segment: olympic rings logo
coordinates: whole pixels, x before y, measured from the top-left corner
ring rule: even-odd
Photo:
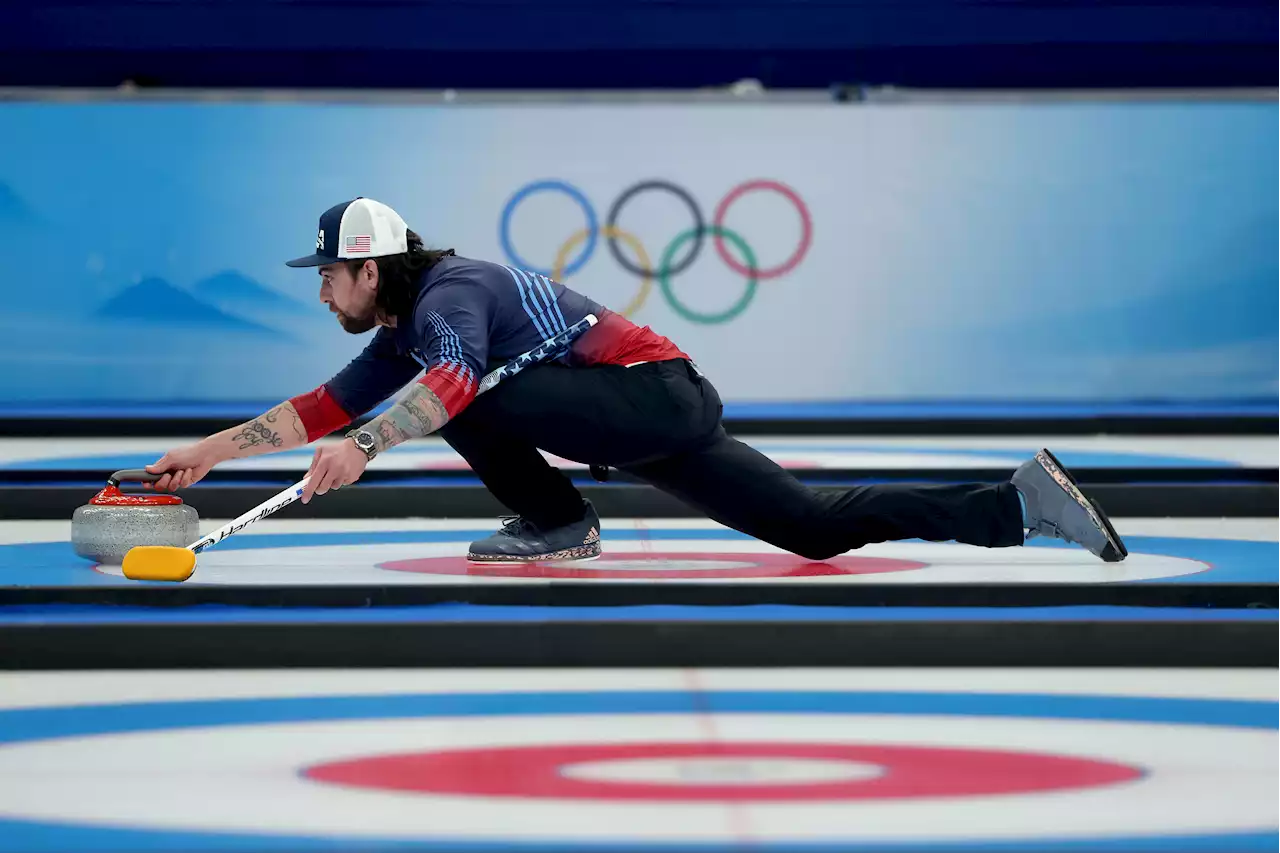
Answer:
[[[593,206],[581,190],[562,180],[533,181],[518,190],[505,202],[500,219],[499,243],[511,264],[561,282],[582,269],[594,254],[602,236],[612,257],[623,269],[641,279],[639,291],[619,313],[630,316],[649,298],[655,278],[670,308],[686,320],[704,324],[725,323],[743,313],[754,298],[759,282],[785,276],[800,264],[811,246],[813,226],[808,207],[793,189],[775,180],[755,179],[734,186],[716,206],[709,226],[699,205],[687,191],[675,184],[660,180],[645,180],[625,189],[612,204],[602,226]],[[798,245],[784,261],[770,268],[760,269],[754,251],[742,236],[723,225],[730,207],[741,197],[756,190],[779,194],[795,208],[801,220],[801,237]],[[561,192],[577,204],[584,214],[585,227],[570,234],[558,249],[551,269],[539,268],[522,259],[511,239],[511,220],[518,205],[528,197],[543,192]],[[700,253],[709,234],[719,256],[726,265],[745,279],[744,294],[726,309],[715,312],[701,312],[690,307],[676,296],[671,279],[690,268]],[[656,190],[675,196],[690,211],[692,226],[676,234],[664,248],[655,269],[640,238],[617,225],[624,206],[640,194]],[[635,261],[621,251],[620,242],[632,251]],[[730,244],[738,257],[729,251]]]

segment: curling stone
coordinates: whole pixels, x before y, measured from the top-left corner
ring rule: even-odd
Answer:
[[[158,545],[184,547],[199,539],[199,516],[195,509],[187,505],[177,495],[149,493],[126,493],[121,490],[121,484],[155,482],[161,477],[140,469],[119,471],[110,476],[105,487],[85,505],[74,510],[72,522],[72,543],[76,554],[97,563],[120,566],[126,553],[135,546]]]

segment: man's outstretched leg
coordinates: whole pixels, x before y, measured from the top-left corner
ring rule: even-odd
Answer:
[[[987,547],[1005,547],[1023,544],[1027,534],[1052,536],[1083,545],[1106,561],[1124,559],[1124,547],[1099,509],[1059,484],[1059,475],[1070,479],[1059,465],[1055,475],[1037,458],[1020,467],[1010,483],[926,486],[895,484],[854,487],[841,493],[815,492],[760,452],[722,433],[706,448],[628,469],[633,474],[672,494],[721,523],[793,553],[819,561],[871,543],[902,540],[951,541]]]

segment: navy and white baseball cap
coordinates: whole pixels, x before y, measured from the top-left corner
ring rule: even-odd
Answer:
[[[407,224],[392,208],[380,202],[362,197],[335,205],[320,216],[315,254],[285,262],[289,267],[309,267],[330,264],[343,260],[382,257],[408,251]]]

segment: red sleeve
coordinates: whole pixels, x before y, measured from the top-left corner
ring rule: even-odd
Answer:
[[[457,365],[442,363],[431,368],[418,382],[424,385],[442,402],[451,419],[457,416],[476,397],[477,387],[473,373],[468,369],[461,368]]]
[[[293,397],[289,401],[297,412],[307,433],[308,444],[350,423],[352,418],[329,393],[326,386],[321,386],[313,391]]]

